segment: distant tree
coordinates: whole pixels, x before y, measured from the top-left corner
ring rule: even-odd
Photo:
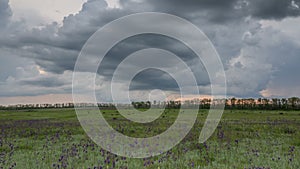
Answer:
[[[290,106],[291,104],[291,108],[294,109],[296,108],[296,105],[299,99],[298,97],[290,97],[292,98],[288,98],[288,102]]]
[[[253,109],[255,106],[255,99],[251,98],[249,100],[250,109]]]
[[[275,98],[272,98],[272,108],[275,109],[279,108],[279,99]]]
[[[151,103],[152,102],[148,101],[146,103],[146,108],[150,108],[151,107]]]
[[[282,98],[281,101],[282,105],[284,109],[288,109],[288,103],[286,98]]]
[[[264,108],[268,109],[269,107],[269,101],[271,101],[267,98],[263,98],[262,100]]]
[[[234,98],[231,98],[231,107],[234,108],[236,103],[236,98],[232,97]]]

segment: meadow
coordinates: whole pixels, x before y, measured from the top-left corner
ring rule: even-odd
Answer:
[[[41,168],[45,169],[50,168],[101,168],[105,169],[109,168],[134,169],[143,168],[156,169],[173,168],[171,169],[192,168],[210,168],[215,169],[226,168],[236,168],[257,169],[261,168],[296,169],[300,168],[300,111],[264,110],[225,110],[222,119],[212,137],[203,144],[198,143],[198,139],[201,128],[208,113],[208,110],[200,110],[194,126],[188,135],[175,147],[169,151],[155,157],[140,159],[135,159],[118,156],[104,150],[96,144],[86,135],[77,119],[75,111],[71,109],[30,109],[26,110],[6,110],[0,111],[0,168],[21,168],[26,169]],[[104,110],[103,114],[109,123],[118,131],[129,136],[138,137],[153,136],[164,131],[173,123],[176,118],[178,113],[178,109],[166,109],[160,118],[150,123],[143,124],[133,123],[127,120],[123,117],[115,110]]]

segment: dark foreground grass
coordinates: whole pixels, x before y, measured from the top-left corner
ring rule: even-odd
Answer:
[[[198,117],[194,127],[181,143],[169,151],[159,156],[145,159],[132,159],[114,155],[102,149],[90,140],[84,132],[77,119],[74,110],[70,109],[46,109],[44,110],[4,111],[0,112],[0,168],[106,168],[153,168],[157,169],[170,168],[174,169],[189,168],[276,168],[292,168],[296,169],[300,168],[300,112],[294,111],[249,111],[243,110],[225,111],[222,120],[214,134],[208,141],[203,144],[198,144],[198,139],[200,131],[208,111],[204,110],[199,111]],[[104,115],[111,125],[118,131],[130,136],[139,137],[152,136],[164,131],[172,124],[178,113],[177,110],[167,110],[162,114],[160,118],[151,123],[142,125],[131,122],[123,118],[114,110],[104,110]]]

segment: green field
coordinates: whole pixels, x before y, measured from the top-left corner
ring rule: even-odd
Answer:
[[[174,169],[189,168],[213,168],[217,169],[224,168],[275,168],[282,169],[287,168],[300,169],[300,111],[294,111],[226,110],[219,125],[214,134],[206,143],[202,144],[198,143],[198,137],[208,112],[208,110],[200,110],[194,127],[181,143],[169,151],[161,155],[155,157],[142,159],[133,159],[117,156],[106,151],[92,142],[84,132],[79,123],[73,109],[33,109],[35,110],[0,111],[0,168],[96,168],[127,168],[131,169],[144,168],[153,168],[157,169],[170,168]],[[108,122],[118,131],[133,137],[139,137],[152,136],[160,133],[164,131],[173,123],[177,116],[179,110],[173,109],[167,109],[158,119],[150,123],[144,124],[132,123],[124,118],[115,110],[104,110],[104,115]]]

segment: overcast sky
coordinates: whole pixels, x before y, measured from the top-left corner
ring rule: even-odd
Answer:
[[[161,12],[173,14],[186,19],[201,29],[212,42],[220,56],[225,69],[227,81],[227,95],[233,97],[285,97],[300,96],[300,80],[299,76],[300,52],[300,0],[209,0],[111,0],[107,2],[103,0],[45,0],[41,1],[35,0],[0,0],[0,104],[32,103],[49,102],[66,102],[71,101],[72,81],[72,74],[76,60],[84,44],[93,33],[109,22],[126,15],[141,12]],[[175,54],[180,55],[198,75],[197,80],[201,94],[205,95],[209,94],[210,83],[204,65],[193,62],[193,54],[187,47],[172,39],[155,35],[135,36],[121,42],[106,55],[98,79],[99,87],[97,91],[101,98],[106,98],[107,92],[106,82],[111,78],[113,70],[125,55],[143,49],[155,47],[171,51]],[[161,71],[155,70],[147,70],[138,74],[131,85],[131,89],[135,95],[142,95],[154,89],[158,89],[175,93],[179,89],[173,78]],[[90,84],[85,84],[83,79],[90,77],[84,72],[82,84],[88,92]]]

